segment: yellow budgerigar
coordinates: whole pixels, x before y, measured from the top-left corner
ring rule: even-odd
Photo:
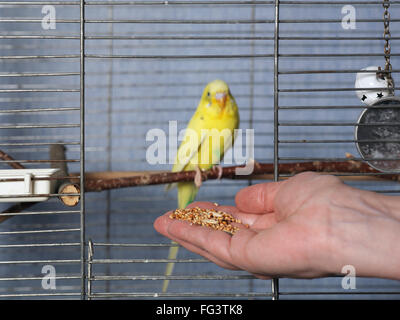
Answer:
[[[235,130],[239,125],[239,117],[238,108],[227,84],[221,80],[214,80],[205,87],[196,111],[188,124],[185,134],[177,153],[177,155],[171,172],[187,171],[196,170],[196,171],[209,169],[218,164],[222,159],[226,151],[232,146],[235,136]],[[184,208],[194,200],[200,184],[197,178],[195,182],[181,182],[177,184],[178,194],[178,208]],[[176,259],[178,251],[178,247],[174,246],[170,248],[168,259]],[[165,275],[168,276],[172,274],[174,263],[168,263],[166,269]],[[169,280],[164,280],[162,291],[166,292],[169,284]]]

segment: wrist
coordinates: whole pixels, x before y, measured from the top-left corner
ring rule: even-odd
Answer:
[[[364,199],[364,203],[376,211],[367,222],[370,230],[371,252],[371,259],[376,260],[376,269],[373,271],[372,276],[390,278],[400,280],[400,196],[391,196],[370,192],[366,192],[363,197]]]
[[[383,195],[379,194],[378,197],[381,204],[382,210],[385,215],[389,216],[398,221],[400,221],[400,196],[391,196]]]
[[[334,208],[337,223],[333,237],[333,252],[336,256],[334,264],[336,272],[340,272],[345,265],[350,265],[354,267],[356,272],[356,276],[365,277],[372,277],[396,279],[400,280],[400,197],[395,197],[387,196],[373,192],[356,189],[350,187],[345,191],[346,196],[340,198],[340,201],[336,202],[337,208]]]

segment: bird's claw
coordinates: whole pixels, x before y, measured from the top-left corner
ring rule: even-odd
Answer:
[[[219,165],[215,165],[214,164],[213,169],[217,169],[218,173],[217,180],[220,180],[222,177],[223,172],[223,168]]]
[[[196,172],[194,180],[194,182],[197,188],[200,188],[202,184],[202,180],[201,171],[199,167],[197,165],[195,169]]]

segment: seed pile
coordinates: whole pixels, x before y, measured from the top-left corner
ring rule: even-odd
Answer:
[[[198,207],[182,209],[176,209],[170,214],[169,218],[181,220],[190,222],[192,224],[199,225],[227,232],[228,233],[233,234],[239,230],[239,227],[233,225],[230,223],[235,223],[242,224],[241,220],[234,218],[231,214],[221,211],[213,209],[205,209]],[[247,228],[248,228],[248,225],[243,225]]]

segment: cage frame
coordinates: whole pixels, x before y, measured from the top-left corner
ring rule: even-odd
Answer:
[[[80,124],[66,124],[64,125],[78,127],[80,132],[80,141],[69,143],[79,146],[80,154],[79,160],[74,160],[80,164],[80,210],[70,210],[65,212],[80,214],[80,228],[73,229],[80,232],[80,243],[74,243],[70,245],[80,245],[80,259],[73,262],[80,264],[80,272],[81,288],[79,295],[81,299],[125,297],[133,298],[142,297],[197,297],[196,293],[180,294],[114,294],[92,293],[92,282],[97,280],[118,279],[114,276],[104,277],[93,275],[92,266],[97,263],[118,263],[118,261],[107,261],[95,258],[95,246],[109,246],[118,245],[122,246],[139,245],[148,246],[152,244],[112,244],[98,243],[86,238],[85,225],[85,95],[85,60],[90,59],[105,59],[109,58],[130,59],[153,59],[234,58],[240,57],[255,58],[273,58],[273,121],[274,125],[273,136],[274,162],[273,180],[277,181],[289,175],[280,174],[278,165],[285,160],[308,160],[303,158],[285,158],[279,156],[280,144],[290,142],[279,139],[279,131],[282,125],[291,125],[280,121],[279,114],[280,110],[291,108],[279,105],[280,93],[290,90],[280,88],[279,83],[280,75],[291,73],[279,69],[281,57],[285,56],[280,53],[280,41],[286,40],[280,36],[280,24],[285,23],[293,23],[293,21],[280,19],[280,6],[295,4],[312,5],[356,4],[365,5],[381,4],[383,1],[290,1],[286,0],[256,1],[243,0],[233,1],[222,1],[208,0],[192,2],[187,0],[155,1],[99,1],[76,0],[72,1],[3,1],[2,5],[22,6],[29,5],[44,5],[77,6],[80,14],[78,20],[63,20],[59,22],[80,24],[79,36],[66,36],[65,38],[79,40],[79,54],[71,54],[60,56],[42,56],[38,55],[26,56],[2,56],[0,59],[30,59],[34,60],[44,58],[73,58],[79,60],[80,71],[61,74],[79,76],[79,89],[60,89],[56,92],[74,92],[79,93],[79,108],[65,108],[65,110],[79,111],[80,117]],[[274,27],[274,35],[263,37],[273,41],[274,47],[273,54],[229,55],[186,56],[172,55],[154,55],[150,56],[134,55],[126,55],[110,56],[95,54],[86,54],[85,40],[96,39],[108,39],[108,36],[100,37],[86,36],[85,27],[88,23],[123,23],[127,21],[107,20],[102,19],[93,21],[85,19],[85,9],[89,6],[112,6],[122,5],[127,6],[146,5],[160,6],[165,4],[172,5],[226,5],[230,4],[241,5],[268,5],[274,9],[274,19],[263,23],[271,23]],[[281,295],[294,295],[302,293],[280,291],[279,284],[279,279],[272,279],[271,284],[271,293],[257,295],[253,293],[246,297],[269,297],[277,301]],[[24,297],[59,296],[77,296],[79,293],[51,294],[41,294],[23,294]],[[0,39],[43,38],[45,36],[35,36],[24,35],[20,36],[0,36]],[[20,74],[20,76],[52,76],[52,73],[42,73]],[[29,162],[29,160],[2,160],[3,163],[22,163]],[[331,70],[332,73],[344,73],[355,72],[360,70]],[[26,92],[26,89],[11,90],[3,88],[0,92]],[[13,19],[12,22],[38,22],[31,19]],[[245,21],[227,21],[214,22],[217,23],[245,23]],[[298,72],[310,73],[315,72],[324,72],[320,70],[303,70]],[[331,88],[331,90],[346,90],[353,91],[355,88]],[[168,279],[185,279],[185,276],[170,276]],[[313,292],[313,294],[336,294],[333,292]],[[47,260],[39,262],[62,263],[62,261]],[[385,294],[400,294],[400,292],[381,291]],[[399,5],[400,1],[391,1],[391,5]],[[179,19],[174,21],[165,21],[167,23],[180,23]],[[30,214],[28,212],[20,213],[16,212],[12,215]],[[362,56],[377,56],[373,54],[358,54]],[[48,214],[58,213],[57,211],[39,213]],[[25,261],[25,263],[38,263],[38,261]],[[315,19],[311,22],[327,22]],[[61,194],[49,194],[54,198]],[[23,110],[14,110],[14,112],[28,112]],[[9,263],[20,263],[17,261],[5,261]],[[32,89],[33,92],[40,92],[40,89]],[[58,243],[46,244],[55,247]],[[169,261],[164,260],[155,262],[165,263]],[[60,38],[60,36],[51,36],[48,38]],[[392,73],[396,73],[400,70],[393,69]],[[197,262],[207,262],[203,258]],[[241,276],[242,280],[251,276]],[[170,246],[165,244],[158,244],[158,246]],[[202,23],[202,21],[191,21],[195,23]],[[181,259],[174,262],[186,262]],[[9,296],[7,295],[0,295],[0,298]],[[395,40],[400,39],[396,37],[390,37]],[[392,56],[400,56],[392,52]],[[140,263],[149,259],[141,259]],[[164,275],[159,279],[166,279]],[[34,215],[38,212],[29,212]],[[212,296],[218,298],[218,294]],[[161,21],[153,21],[157,23]]]

